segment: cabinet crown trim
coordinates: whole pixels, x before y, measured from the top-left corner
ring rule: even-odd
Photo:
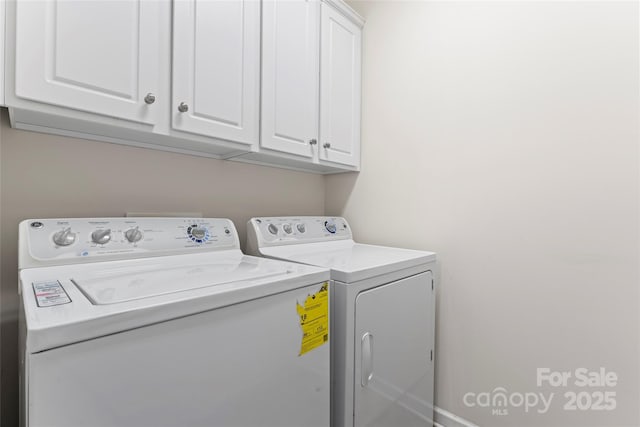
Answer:
[[[353,22],[361,28],[365,25],[365,19],[360,15],[350,6],[343,0],[322,0],[323,2],[332,6],[347,18]]]

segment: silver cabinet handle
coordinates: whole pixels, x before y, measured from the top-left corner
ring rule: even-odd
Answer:
[[[323,144],[323,146],[326,150],[327,149],[331,147],[331,144],[328,142],[327,142]]]
[[[183,102],[181,102],[178,107],[178,111],[182,113],[187,112],[189,108],[187,104]]]
[[[368,332],[362,336],[361,343],[361,383],[362,387],[366,387],[373,377],[373,335]]]
[[[310,141],[309,139],[309,144],[311,145],[315,145],[317,144],[317,140],[315,139],[311,139]]]
[[[154,103],[156,99],[155,95],[152,93],[148,93],[144,98],[144,102],[149,105]]]

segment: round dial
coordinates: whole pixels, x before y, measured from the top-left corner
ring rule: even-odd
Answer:
[[[285,223],[282,227],[285,232],[285,233],[290,234],[293,232],[291,224]]]
[[[330,221],[325,221],[324,225],[325,225],[326,230],[331,233],[334,234],[336,233],[336,226],[334,222],[329,220]]]
[[[125,237],[129,243],[135,243],[139,241],[143,238],[143,233],[139,230],[138,226],[134,228],[128,229],[125,233]]]
[[[56,245],[61,246],[68,246],[74,243],[76,239],[76,233],[72,232],[70,227],[69,227],[57,232],[53,236],[53,241]]]
[[[269,232],[274,235],[277,235],[278,231],[278,229],[276,225],[274,224],[269,224],[268,229]]]
[[[187,233],[189,238],[193,241],[197,243],[201,243],[206,242],[209,238],[209,232],[207,228],[203,226],[194,224],[187,228]]]
[[[198,227],[194,228],[192,228],[191,232],[192,236],[198,239],[201,239],[205,237],[206,233],[206,229]]]
[[[297,229],[300,233],[304,233],[306,230],[305,224],[303,223],[298,223],[296,227]]]
[[[108,243],[111,239],[111,229],[99,229],[94,231],[91,235],[92,241],[97,244],[101,244],[102,245]]]

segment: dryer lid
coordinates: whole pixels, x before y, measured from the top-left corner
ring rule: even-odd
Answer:
[[[352,240],[341,240],[343,241],[324,242],[259,248],[263,256],[284,260],[297,262],[331,269],[331,279],[346,283],[350,283],[409,268],[435,261],[436,253],[413,250],[356,243]]]

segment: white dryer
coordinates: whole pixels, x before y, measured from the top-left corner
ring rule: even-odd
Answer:
[[[144,218],[98,218],[94,219],[40,219],[23,221],[20,225],[19,287],[21,296],[20,330],[21,352],[21,425],[26,426],[92,427],[309,426],[329,426],[329,366],[327,269],[242,255],[234,223],[226,219]]]
[[[247,229],[247,253],[272,258],[331,268],[331,323],[330,327],[332,386],[332,427],[366,426],[395,427],[432,425],[434,384],[435,264],[435,253],[362,244],[353,241],[350,227],[344,218],[330,217],[262,217],[250,219]]]

